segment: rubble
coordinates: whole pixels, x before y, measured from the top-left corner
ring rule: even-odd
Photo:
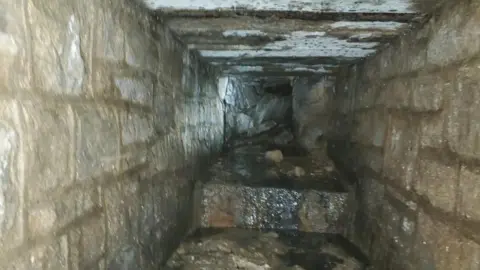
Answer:
[[[296,166],[295,167],[291,172],[290,170],[289,175],[291,175],[297,177],[301,177],[305,176],[306,172],[305,171],[302,167]]]
[[[363,269],[365,263],[353,252],[351,247],[345,246],[337,239],[329,235],[306,233],[308,234],[295,234],[291,232],[260,231],[234,228],[228,229],[206,229],[200,230],[183,242],[167,263],[167,270],[179,269],[190,270],[232,270],[236,269],[247,270],[349,270],[358,270]]]
[[[270,150],[272,151],[267,151],[265,154],[265,158],[270,161],[277,163],[281,162],[283,159],[283,155],[281,150]]]

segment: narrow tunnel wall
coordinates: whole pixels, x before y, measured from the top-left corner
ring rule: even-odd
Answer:
[[[201,160],[221,147],[223,124],[222,104],[218,97],[214,73],[206,68],[142,9],[127,1],[20,1],[0,0],[0,269],[149,269],[166,258],[170,249],[180,241],[192,219],[193,187]]]
[[[335,77],[318,75],[307,77],[296,77],[292,84],[293,88],[292,98],[293,115],[294,129],[295,135],[302,146],[309,150],[317,147],[316,143],[319,136],[324,136],[329,137],[331,130],[335,128],[331,123],[332,116],[335,93]]]
[[[377,269],[478,269],[480,265],[480,148],[479,144],[480,88],[480,4],[476,1],[453,1],[448,6],[437,12],[422,30],[405,35],[399,43],[385,50],[365,63],[346,70],[337,82],[337,118],[344,128],[350,131],[349,144],[341,140],[332,147],[330,153],[343,168],[354,168],[349,172],[356,175],[358,182],[352,189],[355,199],[346,235],[368,253]]]
[[[222,93],[225,106],[225,135],[227,143],[240,138],[248,137],[260,134],[282,124],[288,123],[289,113],[291,109],[292,100],[291,95],[282,95],[279,93],[269,93],[265,91],[265,87],[269,81],[265,78],[260,77],[227,75],[219,79],[219,88]]]

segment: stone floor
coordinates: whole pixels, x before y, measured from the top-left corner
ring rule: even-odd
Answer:
[[[220,158],[211,168],[211,178],[208,183],[240,184],[245,186],[258,187],[269,187],[293,189],[297,190],[306,189],[311,190],[334,191],[339,192],[344,191],[341,181],[341,177],[336,170],[334,164],[326,155],[323,149],[318,153],[308,154],[302,150],[295,144],[280,146],[261,144],[254,145],[246,145],[232,149]],[[281,160],[275,161],[265,157],[266,153],[270,151],[281,151]]]
[[[167,269],[202,270],[231,270],[235,269],[254,270],[343,270],[355,270],[366,269],[365,260],[359,251],[338,235],[345,225],[345,212],[347,193],[343,186],[341,177],[331,160],[327,157],[325,148],[316,150],[319,152],[309,154],[293,144],[281,145],[272,145],[265,141],[258,140],[253,143],[237,145],[225,153],[210,169],[210,178],[202,185],[198,230],[182,243],[167,263]]]
[[[342,184],[342,179],[331,160],[327,157],[325,150],[310,156],[294,144],[281,146],[265,143],[247,144],[240,147],[236,147],[225,153],[210,169],[211,175],[208,182],[204,184],[201,192],[200,227],[232,227],[266,229],[283,229],[325,233],[340,233],[344,227],[344,210],[346,206],[347,193]]]
[[[231,270],[235,269],[252,270],[357,270],[365,269],[365,259],[358,250],[340,237],[330,234],[308,233],[302,233],[290,231],[264,231],[232,228],[227,229],[200,229],[181,244],[167,263],[167,270],[181,269],[186,270]]]

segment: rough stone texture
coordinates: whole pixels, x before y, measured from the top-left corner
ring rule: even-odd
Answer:
[[[132,1],[22,1],[0,0],[0,259],[0,269],[158,269],[190,226],[193,199],[194,175],[202,176],[201,168],[212,152],[218,151],[223,141],[223,115],[214,70],[206,67],[145,10]],[[187,73],[187,65],[194,66],[193,73]]]
[[[146,6],[154,12],[164,15],[165,21],[175,33],[192,49],[196,49],[203,57],[221,67],[222,73],[247,75],[308,76],[326,74],[334,74],[340,65],[360,62],[381,50],[385,44],[396,38],[420,21],[424,20],[425,12],[431,11],[440,1],[425,0],[411,1],[396,0],[370,1],[361,2],[352,0],[292,1],[257,1],[253,3],[246,1],[217,1],[205,0],[167,1],[143,0]]]
[[[250,187],[226,184],[206,184],[203,188],[200,226],[217,228],[236,227],[246,228],[296,230],[307,232],[334,233],[340,232],[344,225],[344,211],[346,203],[347,193],[322,191],[293,190],[277,188]]]
[[[226,140],[231,141],[235,139],[242,138],[251,137],[280,126],[290,125],[290,115],[292,104],[292,99],[290,95],[286,95],[281,91],[290,90],[290,80],[285,80],[279,81],[277,86],[275,78],[270,78],[243,76],[235,76],[232,75],[219,78],[222,83],[218,90],[222,92],[223,101],[226,106],[225,118],[226,124],[225,128]],[[273,84],[271,93],[265,91],[269,84]]]
[[[302,77],[296,78],[293,84],[293,98],[292,103],[293,111],[294,131],[297,139],[304,148],[310,150],[318,148],[318,139],[323,136],[325,138],[331,134],[330,119],[332,112],[331,104],[332,104],[332,97],[334,93],[333,77]]]
[[[478,142],[478,116],[480,111],[478,93],[480,78],[478,74],[479,36],[472,34],[480,32],[480,4],[474,1],[451,1],[438,11],[422,29],[404,36],[400,41],[364,63],[342,71],[337,80],[335,103],[338,104],[335,119],[351,123],[346,132],[350,136],[331,142],[335,145],[330,152],[339,166],[357,179],[351,187],[350,220],[351,224],[344,234],[367,252],[377,269],[478,269],[480,265],[480,218],[478,210],[478,169],[480,158]]]

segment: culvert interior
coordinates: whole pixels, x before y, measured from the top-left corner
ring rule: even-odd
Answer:
[[[309,269],[480,270],[480,125],[480,2],[473,0],[321,0],[280,1],[210,0],[100,0],[84,1],[62,0],[0,0],[0,269],[16,270],[105,269],[111,270],[156,269]]]

